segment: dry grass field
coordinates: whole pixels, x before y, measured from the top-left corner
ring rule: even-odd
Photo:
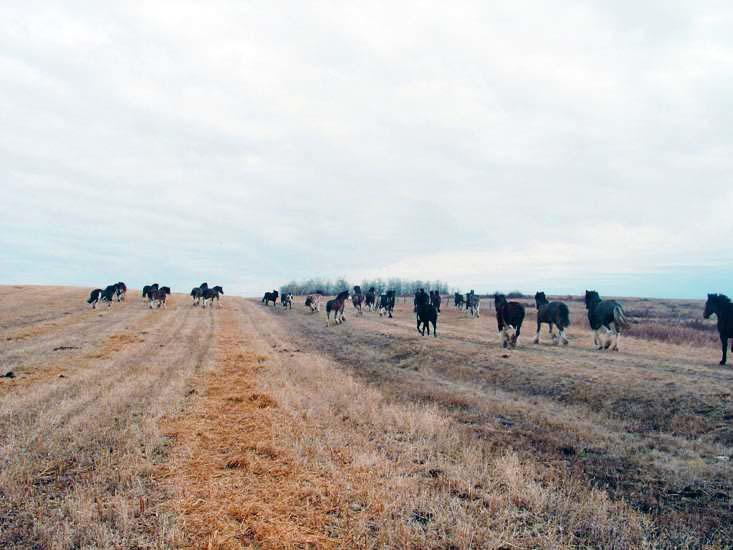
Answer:
[[[168,310],[149,310],[131,290],[127,302],[91,311],[85,304],[85,289],[53,287],[0,287],[0,374],[14,373],[0,379],[0,547],[5,548],[195,548],[288,547],[365,548],[730,547],[733,535],[733,370],[718,366],[719,346],[711,322],[701,322],[702,302],[622,300],[633,323],[618,353],[593,351],[582,304],[571,300],[570,345],[532,344],[535,317],[531,307],[516,351],[499,348],[495,322],[486,298],[479,320],[444,305],[436,338],[418,336],[409,303],[399,301],[394,320],[367,313],[358,318],[347,306],[347,323],[327,328],[324,314],[305,313],[301,298],[289,312],[225,295],[221,308],[192,308],[186,296],[172,295]]]

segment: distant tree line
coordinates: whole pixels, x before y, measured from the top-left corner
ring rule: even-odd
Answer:
[[[380,279],[365,279],[355,282],[349,282],[344,277],[334,280],[318,278],[312,278],[302,281],[292,281],[280,287],[280,292],[291,292],[295,295],[306,295],[320,291],[326,295],[335,295],[344,290],[351,290],[354,285],[360,285],[363,292],[367,291],[370,287],[374,287],[377,292],[381,294],[387,290],[395,290],[398,296],[406,296],[413,295],[418,289],[423,288],[427,290],[437,290],[442,294],[449,294],[449,284],[439,280],[434,281],[422,280],[409,280],[398,278]]]

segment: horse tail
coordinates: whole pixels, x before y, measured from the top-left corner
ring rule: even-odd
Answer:
[[[92,292],[87,300],[87,303],[90,304],[94,301],[93,295],[94,297],[94,292]]]
[[[614,306],[613,311],[614,322],[617,328],[620,329],[628,327],[628,322],[625,316],[623,309],[621,305],[618,304]]]
[[[558,325],[560,329],[565,329],[570,325],[569,310],[568,306],[562,302],[558,308]]]

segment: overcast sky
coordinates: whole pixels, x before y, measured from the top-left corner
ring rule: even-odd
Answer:
[[[602,294],[699,297],[710,291],[733,291],[733,6],[728,2],[459,2],[129,2],[34,2],[25,0],[0,2],[0,282],[101,285],[122,279],[133,287],[159,280],[185,292],[205,279],[235,293],[256,294],[294,278],[345,276],[354,282],[373,276],[445,280],[463,289],[574,292],[596,287]]]

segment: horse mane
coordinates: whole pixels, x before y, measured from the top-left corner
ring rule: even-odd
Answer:
[[[716,303],[723,304],[730,304],[731,300],[727,295],[723,294],[719,294],[715,293],[717,294],[710,294],[708,295],[708,299]]]

